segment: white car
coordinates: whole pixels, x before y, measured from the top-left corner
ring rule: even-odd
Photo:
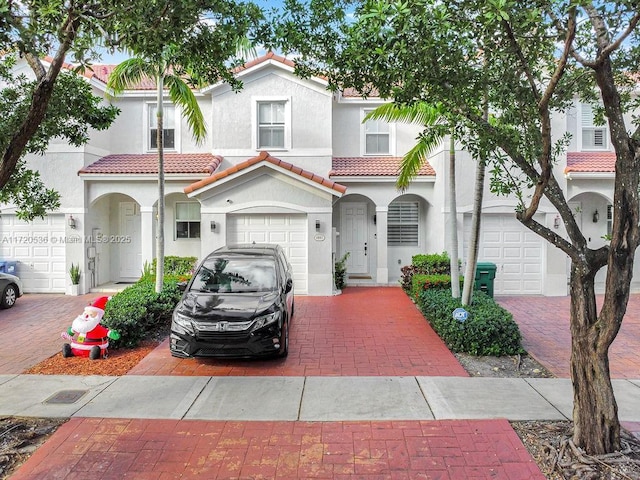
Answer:
[[[0,299],[0,309],[12,308],[16,301],[23,293],[23,288],[21,280],[17,277],[13,275],[5,273],[0,273],[0,290],[1,294]]]

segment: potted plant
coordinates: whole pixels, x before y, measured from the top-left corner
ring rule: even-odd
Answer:
[[[346,284],[345,280],[347,267],[346,264],[348,258],[351,252],[346,252],[343,257],[339,260],[335,262],[334,278],[334,282],[336,289],[341,290],[345,288]]]
[[[79,295],[79,285],[81,273],[80,266],[79,264],[72,264],[69,270],[71,282],[71,295]]]

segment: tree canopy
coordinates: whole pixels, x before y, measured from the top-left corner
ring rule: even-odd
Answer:
[[[628,302],[635,252],[640,240],[638,201],[638,180],[640,172],[640,131],[634,123],[639,100],[634,94],[640,62],[638,1],[538,0],[523,2],[512,0],[416,0],[347,2],[339,0],[287,1],[288,12],[276,26],[281,48],[295,55],[300,75],[325,74],[334,88],[353,87],[366,95],[373,92],[400,104],[441,103],[467,135],[457,135],[467,150],[487,164],[492,192],[517,198],[517,220],[566,253],[571,260],[571,287],[572,377],[574,388],[574,442],[593,454],[611,451],[619,446],[619,422],[609,374],[608,350],[621,325]],[[578,102],[593,104],[597,122],[607,122],[616,158],[611,241],[605,246],[591,250],[574,217],[554,167],[562,159],[571,140],[565,129],[554,130],[553,117],[565,113]],[[552,229],[534,216],[544,200],[561,215],[567,232]],[[607,265],[604,306],[596,308],[594,280],[597,272]]]
[[[0,201],[17,204],[19,215],[26,219],[31,219],[59,206],[59,198],[55,192],[46,188],[38,174],[28,169],[22,157],[28,153],[43,153],[52,137],[64,138],[75,146],[86,142],[89,128],[101,129],[109,127],[117,112],[115,108],[102,105],[82,78],[71,73],[89,72],[91,63],[100,59],[100,49],[120,48],[150,59],[159,58],[167,45],[181,45],[180,56],[176,61],[178,76],[186,66],[205,82],[227,81],[239,89],[240,83],[233,77],[233,67],[245,62],[237,50],[238,39],[254,39],[261,31],[262,12],[255,4],[230,0],[97,0],[93,2],[77,2],[73,0],[35,0],[24,2],[0,1],[0,103],[3,109],[0,127]],[[24,59],[31,70],[28,76],[19,77],[12,74],[16,59]]]

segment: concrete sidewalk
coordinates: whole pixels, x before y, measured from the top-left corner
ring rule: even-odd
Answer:
[[[398,377],[196,377],[126,376],[120,377],[78,376],[3,375],[0,379],[0,415],[43,417],[67,417],[212,420],[237,421],[364,421],[460,419],[561,420],[570,419],[572,414],[572,387],[569,379],[526,378]],[[640,422],[640,380],[613,380],[621,421]]]

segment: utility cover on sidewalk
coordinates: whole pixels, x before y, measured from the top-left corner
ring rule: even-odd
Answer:
[[[63,390],[56,393],[43,402],[46,404],[72,404],[76,402],[82,398],[89,390]]]

